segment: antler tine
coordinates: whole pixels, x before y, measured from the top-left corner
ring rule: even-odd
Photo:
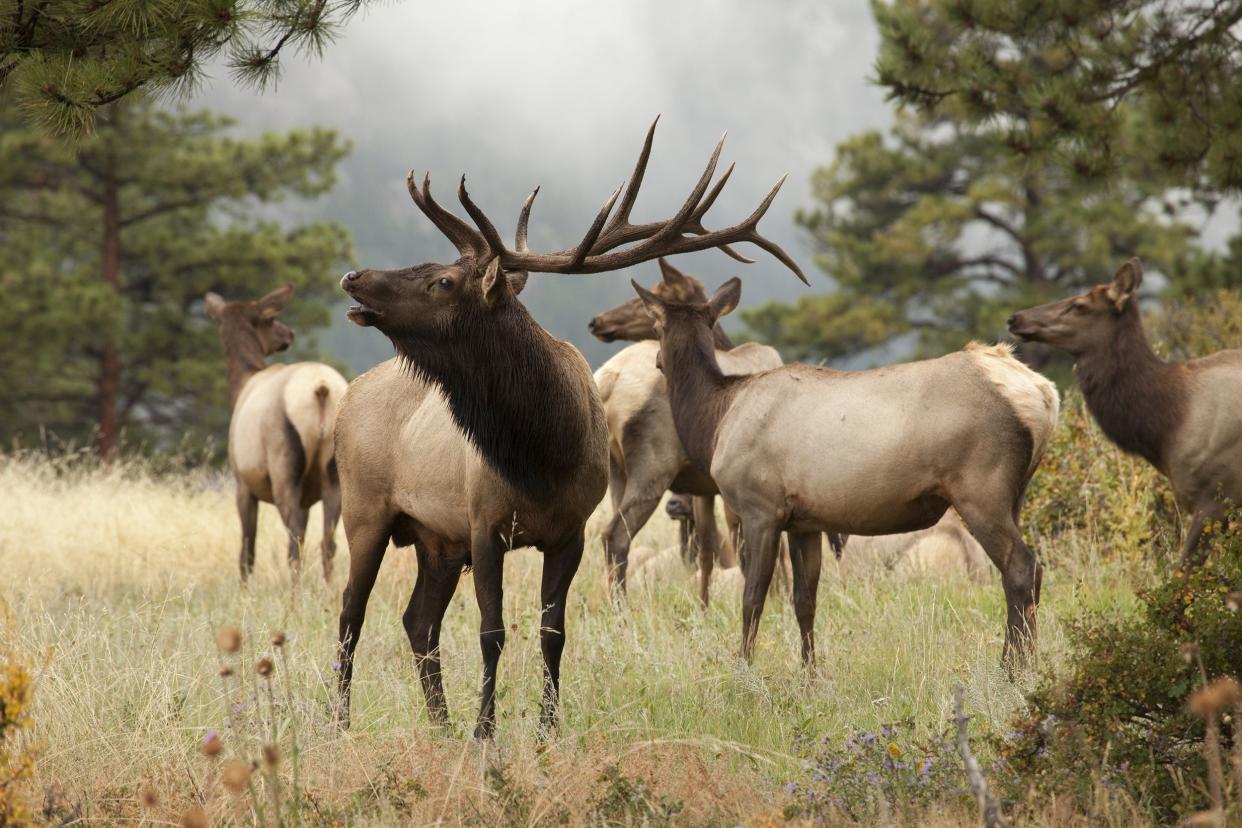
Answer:
[[[572,269],[581,265],[588,255],[599,237],[611,211],[622,190],[624,183],[611,194],[606,201],[580,243],[574,250],[568,268]]]
[[[534,201],[539,192],[540,187],[537,185],[530,195],[525,200],[519,215],[515,237],[515,250],[518,252],[528,252],[527,239],[528,225],[531,209]]]
[[[730,164],[721,177],[693,213],[690,220],[687,224],[686,231],[701,234],[708,232],[702,225],[702,218],[711,207],[734,171],[736,165],[735,162]],[[730,245],[720,245],[719,250],[739,262],[749,264],[756,261],[737,252]]]
[[[707,167],[684,204],[675,216],[666,223],[662,228],[649,238],[646,244],[653,245],[660,243],[680,235],[686,223],[695,213],[700,201],[705,193],[713,175],[727,135],[727,132],[719,140],[708,162]]]
[[[454,245],[462,256],[479,254],[486,246],[486,241],[477,231],[455,215],[444,209],[435,201],[430,192],[429,172],[425,174],[421,193],[415,181],[412,169],[407,177],[407,188],[414,203]]]
[[[634,169],[627,183],[625,193],[619,208],[608,225],[609,231],[628,224],[631,210],[635,202],[645,175],[647,165],[653,145],[654,135],[660,117],[658,114],[649,128],[641,151]]]
[[[464,174],[460,181],[458,191],[458,198],[477,226],[486,242],[486,250],[479,251],[481,258],[491,258],[505,250],[505,246],[495,226],[479,207],[470,198],[465,185],[466,178]]]

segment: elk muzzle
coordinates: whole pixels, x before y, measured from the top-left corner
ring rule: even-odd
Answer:
[[[368,271],[349,271],[342,278],[340,284],[344,291],[357,301],[357,304],[351,305],[346,313],[347,318],[354,323],[364,327],[374,326],[383,313],[365,303],[362,297],[368,282]]]

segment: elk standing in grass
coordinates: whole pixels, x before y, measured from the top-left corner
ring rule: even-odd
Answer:
[[[325,579],[330,578],[335,551],[335,530],[340,511],[341,496],[334,454],[334,429],[337,407],[348,383],[331,366],[309,362],[266,366],[266,358],[291,346],[294,333],[276,318],[293,296],[293,285],[286,285],[255,301],[227,302],[214,292],[205,295],[205,312],[218,323],[226,355],[232,414],[229,427],[228,456],[236,481],[236,496],[242,531],[239,565],[243,582],[253,572],[259,500],[275,504],[290,535],[288,557],[296,577],[311,505],[323,500],[322,559]]]
[[[595,336],[606,342],[621,339],[636,341],[602,365],[595,374],[608,419],[609,435],[609,489],[615,511],[603,535],[606,560],[612,584],[619,591],[625,590],[630,543],[646,524],[666,491],[694,496],[692,505],[694,533],[700,555],[700,598],[705,606],[708,601],[708,586],[716,557],[725,568],[737,565],[731,541],[722,542],[715,515],[716,484],[690,462],[677,434],[669,404],[666,381],[657,365],[658,345],[650,318],[637,298],[594,317],[588,326]],[[783,360],[774,349],[752,342],[737,347],[718,325],[712,332],[718,360],[726,374],[745,374],[780,366]],[[662,279],[652,291],[667,301],[686,302],[707,300],[702,283],[660,259]]]
[[[1096,286],[1086,293],[1016,313],[1008,320],[1011,333],[1024,340],[1044,343],[1070,353],[1075,359],[1074,374],[1088,408],[1105,435],[1126,452],[1142,456],[1170,481],[1180,506],[1193,516],[1183,547],[1181,566],[1190,567],[1201,561],[1200,547],[1204,528],[1223,517],[1229,505],[1242,504],[1242,350],[1227,350],[1184,363],[1167,363],[1154,353],[1145,334],[1136,294],[1142,279],[1142,265],[1136,257],[1123,264],[1109,284]]]
[[[545,666],[540,722],[546,729],[556,725],[568,589],[582,558],[585,522],[603,495],[607,480],[608,435],[602,403],[588,366],[576,348],[553,338],[532,318],[518,298],[529,272],[596,273],[628,267],[666,255],[718,247],[734,255],[728,245],[747,240],[789,262],[783,251],[757,233],[757,225],[780,184],[742,224],[709,233],[701,221],[729,174],[708,191],[721,145],[681,210],[668,221],[634,225],[629,220],[651,150],[654,123],[623,195],[615,191],[576,248],[548,255],[527,251],[526,237],[533,192],[519,214],[515,249],[509,249],[461,184],[457,194],[475,227],[442,208],[432,198],[426,178],[420,190],[411,175],[407,186],[416,205],[456,247],[461,257],[450,265],[426,264],[395,270],[350,272],[341,285],[358,302],[347,314],[356,324],[378,328],[393,341],[399,356],[356,379],[342,404],[337,433],[344,496],[343,515],[352,557],[340,621],[340,716],[347,725],[355,652],[369,596],[389,540],[416,547],[419,573],[403,620],[433,721],[448,721],[441,678],[439,643],[441,622],[464,566],[471,567],[481,616],[482,690],[475,735],[482,739],[494,734],[497,666],[506,638],[502,609],[502,556],[508,549],[533,545],[543,552],[540,637]]]
[[[819,532],[873,535],[907,532],[932,526],[953,505],[1001,573],[1007,606],[1004,660],[1011,670],[1034,648],[1041,567],[1019,532],[1018,520],[1025,489],[1055,425],[1059,401],[1053,384],[1016,361],[1007,347],[973,345],[938,359],[855,372],[795,364],[748,376],[727,376],[719,368],[711,330],[740,301],[740,280],[728,281],[707,303],[673,304],[634,284],[656,322],[674,420],[690,458],[710,472],[723,497],[741,519],[746,555],[742,653],[749,659],[778,553],[779,532],[788,531],[794,574],[794,600],[805,662],[814,658],[813,624],[820,564]]]

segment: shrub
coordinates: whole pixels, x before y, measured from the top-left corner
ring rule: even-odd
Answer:
[[[1204,806],[1203,721],[1188,709],[1187,698],[1209,678],[1242,676],[1242,596],[1235,593],[1242,585],[1242,530],[1223,534],[1217,526],[1211,533],[1209,562],[1189,574],[1175,572],[1172,578],[1139,594],[1141,608],[1136,617],[1097,612],[1073,624],[1070,634],[1071,653],[1065,668],[1046,677],[1030,698],[1028,710],[1016,720],[1013,734],[996,745],[1014,774],[1012,781],[1020,791],[1032,785],[1041,791],[1074,795],[1082,804],[1091,801],[1093,780],[1101,779],[1146,806],[1156,818],[1166,819]],[[1230,746],[1237,723],[1231,719],[1222,725],[1222,741]]]
[[[33,689],[30,667],[20,656],[5,646],[0,645],[0,825],[29,825],[34,819],[29,787],[35,764],[35,753],[25,733],[31,725],[30,709]]]
[[[1125,454],[1106,438],[1092,419],[1080,394],[1073,390],[1065,396],[1058,424],[1028,491],[1023,520],[1037,542],[1071,530],[1107,540],[1099,552],[1108,557],[1132,558],[1177,537],[1178,512],[1167,482],[1146,460]]]

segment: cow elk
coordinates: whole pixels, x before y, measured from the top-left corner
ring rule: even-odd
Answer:
[[[710,472],[725,501],[740,516],[746,551],[742,652],[749,659],[777,557],[779,532],[788,531],[794,575],[794,606],[801,632],[803,661],[814,661],[813,625],[821,557],[819,532],[877,535],[914,531],[934,525],[952,505],[1000,571],[1008,610],[1003,660],[1012,673],[1034,650],[1042,568],[1019,532],[1018,519],[1024,493],[1055,425],[1059,402],[1054,385],[1016,360],[1007,346],[974,345],[940,358],[860,372],[794,364],[748,376],[728,376],[721,370],[713,343],[712,327],[740,301],[741,282],[734,277],[706,303],[669,303],[634,283],[656,324],[674,420],[690,458]]]
[[[291,346],[294,333],[276,318],[292,298],[293,286],[288,284],[255,301],[226,301],[214,292],[205,295],[205,313],[218,324],[226,356],[231,409],[228,445],[229,462],[236,481],[236,496],[242,531],[239,565],[242,581],[247,580],[254,568],[258,501],[275,504],[289,533],[288,561],[296,577],[300,567],[300,552],[305,538],[310,506],[323,500],[322,560],[325,579],[330,579],[335,551],[335,530],[340,511],[341,496],[334,453],[334,429],[337,407],[348,385],[340,373],[326,364],[307,362],[266,366],[266,358]]]
[[[722,543],[715,516],[716,485],[704,471],[690,463],[674,425],[665,378],[656,364],[659,349],[650,318],[637,298],[593,318],[588,329],[601,340],[640,338],[607,361],[595,374],[607,417],[609,432],[609,488],[614,510],[603,536],[607,568],[614,589],[622,593],[626,586],[630,543],[648,521],[666,491],[694,496],[691,516],[700,559],[700,599],[706,606],[712,569],[717,557],[725,568],[737,565],[731,542]],[[719,326],[715,326],[713,340],[722,369],[729,374],[744,374],[780,366],[783,360],[774,349],[753,342],[736,347]],[[666,301],[686,302],[707,300],[702,283],[660,259],[662,279],[652,290]]]
[[[1135,257],[1122,265],[1110,282],[1073,297],[1021,311],[1009,318],[1009,330],[1020,339],[1046,344],[1069,353],[1075,359],[1074,374],[1089,411],[1106,436],[1126,452],[1143,457],[1170,481],[1180,507],[1191,514],[1191,523],[1183,545],[1181,565],[1184,569],[1201,563],[1200,547],[1205,527],[1225,516],[1228,507],[1242,504],[1242,349],[1227,350],[1183,363],[1168,363],[1155,354],[1146,336],[1136,295],[1143,276],[1141,262]]]
[[[540,633],[544,670],[540,723],[544,729],[556,726],[567,595],[582,556],[585,522],[603,495],[607,480],[608,434],[602,402],[586,362],[573,346],[550,337],[517,298],[530,272],[587,274],[616,270],[668,255],[717,247],[740,259],[728,245],[748,240],[792,265],[782,250],[759,234],[756,226],[779,189],[779,183],[749,218],[725,230],[707,231],[701,221],[725,182],[708,189],[721,148],[720,143],[683,207],[668,221],[632,225],[629,216],[641,185],[654,135],[653,123],[629,182],[610,196],[577,246],[558,253],[530,253],[526,241],[533,192],[518,215],[515,248],[508,248],[490,220],[470,199],[463,180],[457,195],[474,226],[437,204],[425,177],[420,188],[411,175],[407,184],[416,206],[455,245],[460,257],[451,264],[425,264],[394,270],[365,270],[346,274],[341,285],[357,302],[347,314],[358,325],[376,327],[393,341],[399,357],[368,372],[353,382],[342,404],[337,433],[344,496],[343,515],[352,561],[340,619],[340,716],[347,725],[355,652],[369,596],[389,540],[416,548],[419,573],[403,620],[433,721],[449,720],[441,680],[439,640],[442,619],[463,569],[470,566],[481,615],[482,691],[475,736],[486,739],[494,733],[497,665],[507,636],[502,611],[502,557],[508,549],[532,545],[544,552]]]

